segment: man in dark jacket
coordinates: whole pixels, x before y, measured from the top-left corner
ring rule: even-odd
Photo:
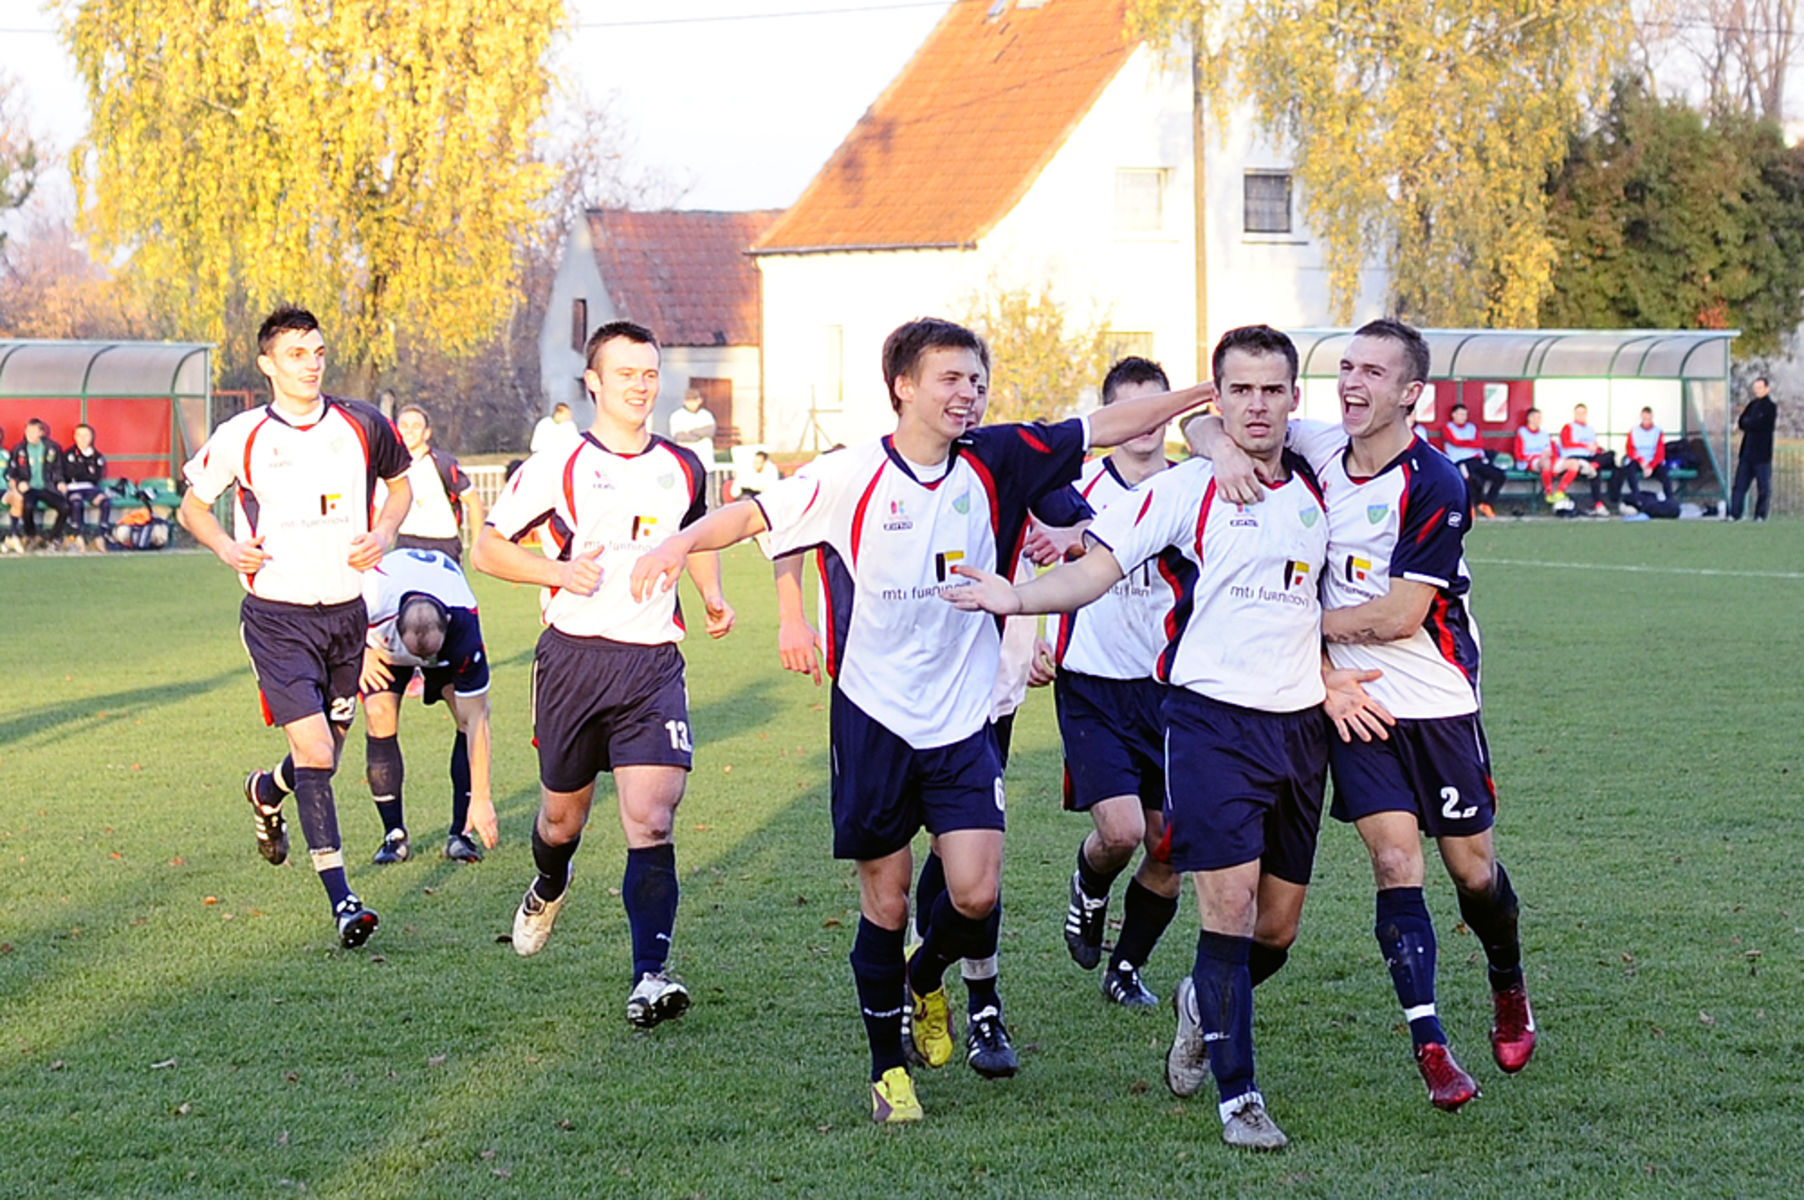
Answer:
[[[65,494],[70,507],[76,535],[83,538],[100,536],[109,527],[111,500],[103,486],[107,471],[107,457],[95,446],[95,432],[92,426],[83,423],[76,426],[74,432],[74,445],[64,452],[62,464],[66,488]],[[95,510],[98,522],[90,527],[85,521],[90,504]]]
[[[37,512],[40,507],[48,508],[57,515],[48,539],[52,543],[60,542],[65,533],[69,514],[69,505],[64,495],[65,487],[61,449],[48,435],[48,426],[40,418],[32,418],[25,426],[25,439],[12,449],[7,465],[8,501],[12,524],[9,546],[17,547],[13,540],[22,532],[25,539],[42,543],[37,526]]]
[[[1727,513],[1729,520],[1740,520],[1750,483],[1757,482],[1759,491],[1753,515],[1755,521],[1766,521],[1770,507],[1771,469],[1777,406],[1769,394],[1768,379],[1759,376],[1752,383],[1753,397],[1739,417],[1738,425],[1743,435]]]

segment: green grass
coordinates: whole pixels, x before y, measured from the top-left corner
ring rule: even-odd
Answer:
[[[846,962],[857,903],[849,867],[829,859],[823,692],[777,669],[768,570],[748,549],[727,556],[741,629],[721,644],[688,643],[697,765],[678,825],[684,892],[673,964],[697,995],[682,1023],[639,1036],[622,1020],[629,946],[617,895],[623,843],[603,797],[555,940],[532,961],[498,943],[531,870],[527,836],[537,797],[524,691],[537,618],[533,591],[477,579],[495,667],[496,791],[504,844],[475,868],[440,861],[449,726],[440,709],[405,708],[411,821],[423,859],[381,870],[366,861],[380,837],[354,737],[338,787],[353,886],[384,915],[381,932],[360,952],[339,951],[304,853],[279,870],[257,858],[239,786],[246,770],[279,757],[279,737],[263,729],[235,628],[236,584],[210,557],[178,555],[0,561],[6,661],[0,720],[0,1195],[67,1196],[944,1196],[1774,1196],[1803,1192],[1804,920],[1797,882],[1804,634],[1804,524],[1538,522],[1484,525],[1470,539],[1486,648],[1487,719],[1503,798],[1499,844],[1516,880],[1543,1047],[1524,1075],[1503,1079],[1488,1060],[1483,966],[1443,877],[1429,883],[1442,940],[1441,1003],[1452,1037],[1486,1094],[1456,1118],[1428,1108],[1372,937],[1369,871],[1349,830],[1327,826],[1302,938],[1287,969],[1257,995],[1261,1084],[1294,1146],[1257,1158],[1223,1148],[1211,1101],[1174,1102],[1159,1081],[1170,1016],[1108,1010],[1059,938],[1069,858],[1086,822],[1057,810],[1058,755],[1048,696],[1029,699],[1011,768],[1003,985],[1025,1069],[1015,1081],[987,1084],[959,1066],[920,1079],[927,1122],[888,1131],[866,1123],[865,1053]],[[1188,965],[1196,920],[1189,900],[1148,971],[1161,995]]]

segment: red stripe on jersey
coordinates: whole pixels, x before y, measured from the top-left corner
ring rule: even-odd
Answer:
[[[1018,434],[1027,444],[1037,452],[1043,454],[1051,454],[1050,448],[1043,441],[1033,434],[1025,427],[1017,427]]]
[[[989,506],[992,532],[1000,532],[1000,514],[996,483],[988,468],[973,455],[968,455],[959,460],[969,463],[985,490]],[[1012,564],[1019,555],[1020,545],[1018,540],[1014,555],[1007,559],[998,558],[997,571],[1012,577],[1012,565],[1007,571],[1003,570],[1004,564]],[[942,479],[948,478],[955,463],[949,463],[947,474]],[[1023,540],[1026,532],[1026,522],[1023,526]]]
[[[1082,488],[1080,494],[1086,501],[1108,474],[1106,465],[1104,470],[1099,470],[1087,485]]]
[[[1149,510],[1153,499],[1151,492],[1149,491],[1136,515],[1135,526],[1143,519]],[[1213,484],[1212,482],[1209,489],[1213,490]]]
[[[1455,666],[1470,683],[1470,675],[1459,661],[1452,628],[1447,616],[1449,605],[1446,597],[1437,591],[1431,605],[1429,617],[1434,629],[1433,637],[1438,651],[1446,661]]]
[[[861,537],[864,520],[870,499],[887,465],[887,458],[873,474],[856,505],[851,526],[850,550],[853,570],[857,569],[858,556],[861,548]],[[821,577],[825,579],[824,569]]]
[[[263,427],[271,418],[267,413],[252,429],[246,438],[243,454],[242,473],[243,487],[251,488],[251,466],[252,446],[257,435]]]
[[[580,441],[576,448],[569,455],[562,473],[562,491],[571,520],[572,543],[579,526],[575,509],[574,484],[574,469],[582,448]]]
[[[1436,524],[1446,512],[1445,505],[1430,516],[1417,536],[1415,540],[1419,546],[1433,531]]]
[[[1059,624],[1059,632],[1054,648],[1054,659],[1056,664],[1062,665],[1073,635],[1075,623],[1077,616],[1077,610],[1063,614]]]
[[[691,468],[689,459],[682,455],[673,453],[672,457],[676,458],[679,465],[682,469],[689,486],[689,493],[692,503],[702,495],[703,488],[695,473]]]
[[[1216,492],[1216,480],[1211,478],[1200,504],[1195,530],[1195,547],[1199,573],[1205,564],[1203,548],[1204,536],[1207,522]],[[1149,493],[1148,504],[1152,500]]]
[[[265,695],[259,688],[258,696],[260,711],[267,727],[275,727],[275,721]]]
[[[830,678],[837,678],[837,668],[835,606],[830,576],[828,572],[824,549],[816,549],[816,566],[824,601],[825,612],[817,615],[823,626],[823,638],[826,655],[826,669]],[[854,534],[854,545],[856,545],[856,534]]]
[[[1413,473],[1407,456],[1401,463],[1401,469],[1403,476],[1403,484],[1398,501],[1398,529],[1400,533],[1404,526],[1411,488]]]

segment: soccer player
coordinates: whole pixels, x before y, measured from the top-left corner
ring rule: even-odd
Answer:
[[[365,712],[367,777],[386,834],[372,861],[380,865],[405,861],[411,854],[404,814],[404,763],[397,735],[401,700],[416,673],[422,678],[424,704],[444,701],[456,724],[449,765],[452,788],[451,822],[443,856],[454,861],[481,862],[482,845],[493,849],[498,837],[490,784],[489,668],[475,598],[459,566],[449,555],[437,550],[397,549],[363,577],[369,628],[360,679]]]
[[[1429,348],[1414,328],[1386,318],[1359,329],[1340,363],[1341,425],[1293,421],[1289,443],[1316,466],[1328,500],[1330,569],[1325,579],[1323,630],[1334,665],[1379,673],[1367,688],[1371,700],[1396,720],[1387,738],[1343,739],[1332,746],[1333,816],[1354,824],[1369,851],[1377,889],[1375,934],[1411,1031],[1416,1059],[1434,1106],[1453,1112],[1479,1094],[1475,1082],[1454,1060],[1435,1005],[1436,938],[1424,897],[1423,832],[1432,837],[1457,891],[1461,916],[1479,938],[1488,960],[1494,1015],[1490,1038],[1496,1063],[1506,1074],[1523,1070],[1536,1046],[1536,1027],[1525,989],[1518,929],[1519,900],[1494,848],[1495,790],[1479,711],[1479,640],[1465,601],[1470,585],[1461,550],[1470,519],[1465,488],[1456,468],[1412,439],[1405,419],[1429,375]],[[1186,431],[1223,468],[1236,449],[1203,421]]]
[[[1624,455],[1620,469],[1611,475],[1611,503],[1620,503],[1625,487],[1630,498],[1629,503],[1637,503],[1642,478],[1649,478],[1659,481],[1662,499],[1671,500],[1673,488],[1669,465],[1665,458],[1665,433],[1655,422],[1652,407],[1645,407],[1640,411],[1638,424],[1630,429],[1625,439]]]
[[[1466,481],[1470,508],[1475,514],[1488,518],[1495,518],[1494,504],[1507,478],[1506,473],[1490,461],[1479,426],[1470,420],[1468,407],[1463,402],[1454,404],[1442,432],[1442,453],[1458,467]]]
[[[77,539],[94,538],[96,549],[103,549],[105,544],[100,541],[110,526],[111,500],[103,486],[107,470],[107,457],[95,446],[95,431],[91,425],[83,423],[75,426],[73,446],[64,453],[62,464],[66,485],[66,497],[70,505],[74,528],[74,535]],[[97,522],[91,526],[86,522],[87,507],[90,503],[95,507]]]
[[[1559,441],[1564,461],[1561,465],[1575,464],[1588,481],[1592,504],[1592,516],[1608,515],[1608,509],[1603,502],[1603,472],[1614,468],[1614,456],[1602,448],[1598,434],[1588,421],[1588,407],[1582,403],[1574,407],[1572,420],[1561,429]]]
[[[303,309],[283,307],[270,314],[259,329],[257,366],[270,381],[273,401],[223,422],[183,469],[188,485],[178,518],[193,536],[239,574],[248,594],[241,605],[241,635],[256,674],[266,723],[282,726],[290,752],[274,772],[253,771],[244,792],[254,811],[259,852],[273,865],[285,862],[289,841],[281,802],[291,792],[313,864],[328,897],[343,946],[363,945],[379,923],[348,886],[331,780],[357,704],[358,681],[367,626],[361,572],[377,565],[391,547],[411,500],[407,454],[390,422],[370,405],[321,393],[327,347],[315,317]],[[234,532],[227,534],[209,509],[228,487],[234,487]],[[373,502],[377,481],[386,480],[389,494],[378,513]]]
[[[1515,439],[1515,456],[1518,468],[1538,473],[1541,477],[1545,499],[1556,512],[1571,511],[1573,505],[1566,490],[1580,474],[1583,466],[1579,461],[1564,457],[1558,435],[1542,428],[1542,414],[1538,408],[1530,408],[1524,415],[1524,425],[1518,428]],[[1557,485],[1554,481],[1555,473],[1563,473]]]
[[[432,445],[432,428],[426,411],[416,404],[401,406],[394,423],[412,459],[408,473],[414,502],[400,528],[399,547],[441,551],[461,566],[465,507],[469,509],[471,526],[479,529],[483,520],[482,504],[469,476],[462,472],[454,455]]]
[[[1202,922],[1193,972],[1177,989],[1178,1031],[1167,1066],[1200,1073],[1194,1052],[1203,1047],[1217,1083],[1224,1142],[1254,1149],[1280,1149],[1288,1140],[1266,1111],[1253,1071],[1251,954],[1258,929],[1283,924],[1293,938],[1312,867],[1327,766],[1326,680],[1321,657],[1318,582],[1327,554],[1327,523],[1321,494],[1306,463],[1285,450],[1286,420],[1298,402],[1296,351],[1287,336],[1256,325],[1224,334],[1213,355],[1223,435],[1251,459],[1270,497],[1263,506],[1235,505],[1219,496],[1213,464],[1200,458],[1153,474],[1103,509],[1086,534],[1086,555],[1031,582],[1010,587],[1000,577],[959,566],[978,583],[946,595],[955,606],[999,613],[1072,612],[1096,601],[1148,561],[1155,563],[1167,609],[1155,670],[1165,688],[1162,706],[1165,840],[1172,868],[1192,874]],[[1201,1079],[1172,1076],[1172,1090],[1189,1095]]]
[[[631,931],[633,970],[625,1017],[644,1029],[681,1015],[691,1002],[686,987],[665,972],[679,898],[672,827],[693,757],[683,659],[677,647],[685,631],[674,594],[639,599],[628,593],[628,567],[665,533],[699,519],[705,510],[705,477],[696,455],[648,429],[659,389],[660,346],[650,329],[618,320],[598,327],[587,344],[585,382],[596,403],[596,421],[568,447],[556,445],[530,456],[497,499],[471,551],[475,567],[500,579],[541,585],[544,622],[533,664],[534,739],[539,755],[541,800],[531,839],[538,876],[525,891],[513,925],[513,950],[525,957],[541,951],[566,900],[573,863],[601,771],[613,774],[627,850],[622,898]],[[706,608],[708,633],[717,639],[730,631],[735,615],[722,594],[717,554],[697,553],[686,562]],[[517,543],[535,528],[546,550],[540,554]]]
[[[937,600],[960,562],[991,569],[1019,554],[1030,502],[1075,480],[1089,442],[1118,445],[1209,399],[1209,386],[1123,403],[1053,425],[969,426],[984,376],[979,338],[957,324],[928,317],[896,328],[883,345],[883,370],[898,421],[894,435],[823,457],[752,501],[734,502],[667,540],[633,565],[636,596],[670,585],[690,552],[733,544],[769,529],[775,556],[820,546],[828,597],[827,650],[835,680],[830,704],[834,854],[857,861],[862,917],[850,959],[871,1049],[872,1113],[878,1122],[917,1120],[922,1116],[903,1048],[903,1009],[911,1009],[910,1040],[926,1065],[940,1067],[951,1059],[955,1034],[941,979],[948,964],[994,945],[1006,801],[998,750],[989,722],[1000,644],[999,622],[953,609]],[[948,886],[931,911],[924,940],[912,958],[903,958],[914,833],[924,826],[937,838]]]
[[[63,468],[63,450],[49,435],[49,427],[42,419],[34,417],[26,422],[24,439],[11,450],[7,471],[9,508],[12,522],[9,539],[15,551],[24,549],[19,540],[21,529],[25,540],[37,546],[53,546],[62,542],[70,513]],[[55,513],[55,520],[47,537],[39,533],[37,512],[40,506]]]
[[[1100,985],[1106,999],[1127,1007],[1152,1007],[1158,1003],[1139,973],[1177,910],[1180,878],[1155,852],[1164,835],[1163,685],[1154,679],[1159,652],[1165,644],[1164,618],[1171,608],[1171,592],[1148,560],[1081,611],[1062,616],[1055,632],[1055,700],[1064,751],[1065,807],[1089,814],[1094,827],[1078,846],[1063,932],[1068,950],[1078,966],[1093,970],[1101,961],[1110,889],[1142,844],[1147,849],[1125,892],[1123,925]],[[1131,440],[1087,464],[1075,488],[1092,509],[1106,509],[1167,468],[1162,429]],[[1112,365],[1102,384],[1103,404],[1171,390],[1164,369],[1143,357],[1128,357]]]

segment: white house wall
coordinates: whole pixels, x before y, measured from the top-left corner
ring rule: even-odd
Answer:
[[[580,380],[586,365],[582,351],[572,347],[572,304],[577,298],[587,299],[588,329],[617,318],[596,263],[587,219],[578,218],[574,223],[554,280],[539,340],[541,385],[548,409],[558,402],[571,404],[576,421],[585,428],[593,419],[593,406]]]

